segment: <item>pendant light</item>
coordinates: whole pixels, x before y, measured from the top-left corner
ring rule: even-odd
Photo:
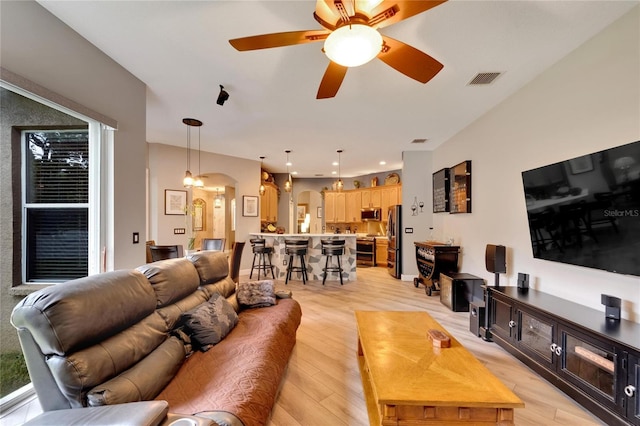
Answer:
[[[261,159],[260,178],[261,183],[260,184],[259,191],[259,195],[262,196],[265,194],[266,190],[263,179],[263,161],[265,157],[261,155],[260,159]]]
[[[338,179],[336,184],[336,188],[338,191],[342,191],[344,184],[341,178],[341,154],[344,150],[337,150],[338,156]]]
[[[222,204],[219,194],[218,188],[216,188],[216,196],[214,200],[214,208],[221,208]]]
[[[192,174],[190,171],[190,164],[191,142],[191,127],[198,127],[202,126],[202,122],[196,119],[190,118],[185,118],[181,121],[187,126],[187,151],[186,170],[185,175],[183,179],[183,184],[185,188],[190,188],[193,186],[194,182]]]
[[[201,142],[200,134],[200,130],[201,126],[202,125],[198,126],[198,175],[195,179],[193,185],[194,187],[199,188],[203,188],[204,184],[202,178],[200,166],[201,162],[201,155],[200,140]]]
[[[289,156],[290,150],[285,150],[287,161],[286,160],[287,176],[288,174],[287,180],[284,185],[284,188],[285,192],[291,193],[292,191],[292,181],[291,176],[289,172],[289,167],[291,164],[289,161]]]

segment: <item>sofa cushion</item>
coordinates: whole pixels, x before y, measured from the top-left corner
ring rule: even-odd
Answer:
[[[62,393],[69,399],[75,399],[79,392],[83,393],[97,385],[106,381],[127,370],[153,351],[167,339],[167,330],[164,320],[155,312],[140,322],[102,342],[66,356],[52,355],[46,358],[46,362]]]
[[[237,297],[238,301],[242,307],[262,307],[271,306],[276,304],[276,300],[273,280],[260,280],[256,281],[242,282],[237,284]]]
[[[263,425],[267,423],[277,395],[281,380],[296,340],[296,332],[301,320],[301,307],[295,299],[280,299],[275,306],[257,309],[246,309],[240,312],[238,324],[224,340],[206,352],[197,352],[187,359],[181,371],[155,399],[168,401],[172,411],[182,413],[199,413],[217,410],[226,411],[234,414],[246,425]]]
[[[183,314],[184,325],[190,332],[192,338],[201,350],[205,351],[222,340],[235,326],[238,321],[238,316],[233,308],[222,295],[214,294],[207,302],[200,305],[194,309]]]
[[[214,283],[223,279],[229,275],[229,265],[227,256],[224,252],[216,251],[201,251],[187,256],[187,259],[191,261],[196,268],[200,279],[200,284],[203,285]]]
[[[43,289],[29,295],[15,307],[12,316],[12,322],[16,328],[27,328],[43,354],[65,355],[100,342],[114,335],[136,323],[151,314],[157,305],[152,287],[141,272],[133,270],[119,270],[80,278]]]
[[[176,374],[185,359],[185,349],[182,341],[172,335],[146,357],[126,371],[110,380],[91,389],[87,395],[87,402],[89,406],[100,406],[154,399],[160,393]]]
[[[155,293],[157,301],[157,307],[160,308],[179,300],[194,292],[198,288],[200,281],[198,273],[191,262],[183,258],[178,259],[169,259],[148,264],[138,267],[137,270],[143,273],[147,278],[151,284]]]

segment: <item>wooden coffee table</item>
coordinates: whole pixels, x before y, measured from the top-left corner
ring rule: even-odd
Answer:
[[[358,355],[361,375],[371,425],[470,425],[514,425],[514,408],[524,407],[524,403],[440,325],[425,312],[355,311],[358,334]],[[435,348],[427,335],[429,329],[441,330],[450,338],[450,348]]]

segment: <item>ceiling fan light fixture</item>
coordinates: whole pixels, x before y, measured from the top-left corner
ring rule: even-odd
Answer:
[[[332,32],[325,41],[324,46],[324,52],[330,60],[340,65],[347,67],[355,67],[365,64],[373,59],[380,53],[383,43],[382,37],[377,30],[367,25],[361,24],[349,24],[341,27]]]

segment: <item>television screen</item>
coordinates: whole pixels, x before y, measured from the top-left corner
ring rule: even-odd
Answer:
[[[536,258],[600,269],[623,274],[640,275],[640,140],[632,143],[522,172],[533,255]]]

